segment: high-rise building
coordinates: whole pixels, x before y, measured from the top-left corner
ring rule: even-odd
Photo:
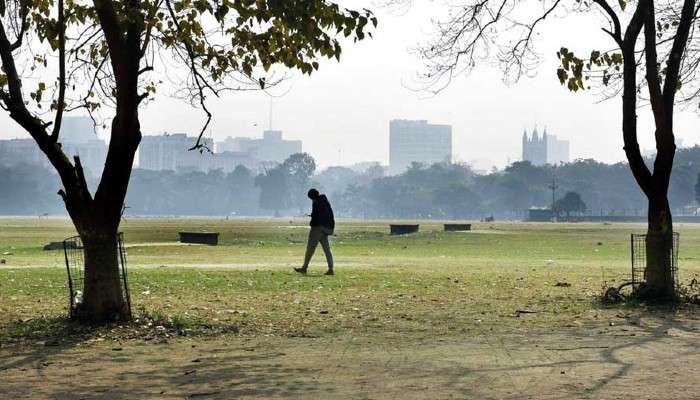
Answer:
[[[91,118],[84,116],[65,116],[62,120],[60,135],[61,142],[66,143],[68,142],[73,143],[87,143],[95,140],[99,140],[96,134],[95,126],[93,121]]]
[[[158,136],[144,136],[141,141],[139,148],[139,167],[143,169],[156,170],[156,171],[167,170],[177,171],[182,170],[192,170],[205,172],[209,170],[209,159],[213,156],[208,152],[201,153],[198,151],[188,151],[196,141],[196,137],[188,137],[185,133],[171,134],[166,134]],[[213,143],[212,139],[204,138],[202,139],[204,147],[213,148]]]
[[[528,161],[534,165],[539,166],[547,164],[556,165],[563,162],[569,162],[570,157],[569,153],[570,149],[569,141],[564,140],[560,140],[554,135],[548,134],[546,128],[541,138],[536,127],[534,129],[530,138],[526,130],[524,131],[522,139],[522,161]]]
[[[221,170],[225,173],[230,173],[234,171],[237,166],[243,166],[250,170],[256,171],[260,168],[261,164],[256,158],[252,157],[250,153],[242,152],[237,152],[225,151],[215,153],[208,157],[207,160],[209,170]]]
[[[217,152],[238,152],[247,153],[252,157],[262,162],[268,162],[281,163],[293,154],[302,152],[302,141],[298,140],[284,140],[282,137],[282,131],[272,130],[265,130],[262,139],[256,139],[245,137],[226,138],[223,142],[217,142]]]
[[[391,120],[390,125],[390,155],[389,169],[391,174],[398,174],[404,172],[413,162],[428,165],[452,161],[452,127],[448,125],[440,125],[430,124],[424,120]]]
[[[96,176],[101,175],[106,159],[108,148],[104,141],[97,136],[94,123],[92,119],[88,117],[76,116],[63,117],[59,140],[66,155],[72,160],[74,156],[79,156],[84,169],[88,169],[88,173]]]
[[[82,164],[87,174],[97,176],[101,174],[105,162],[107,151],[107,145],[95,133],[94,125],[90,117],[78,117],[66,116],[63,120],[59,138],[63,151],[72,161],[74,156],[79,156]],[[12,139],[8,140],[0,140],[0,164],[8,166],[23,164],[48,168],[50,164],[33,139]]]
[[[29,166],[35,166],[48,168],[50,165],[45,155],[39,148],[34,139],[11,139],[7,140],[0,140],[0,166],[11,167],[21,164],[25,164]]]

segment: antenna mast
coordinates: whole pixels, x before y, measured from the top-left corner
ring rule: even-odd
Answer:
[[[272,130],[273,128],[273,99],[274,98],[270,97],[269,112],[269,117],[268,130]]]

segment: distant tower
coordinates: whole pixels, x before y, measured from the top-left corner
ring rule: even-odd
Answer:
[[[563,162],[565,163],[569,161],[569,142],[565,140],[559,140],[556,135],[550,135],[545,125],[541,138],[536,126],[532,133],[532,137],[528,138],[527,130],[524,132],[522,141],[523,147],[523,161],[528,161],[534,165],[539,166],[547,164],[556,165]]]
[[[528,161],[534,165],[543,165],[547,163],[547,135],[546,128],[542,137],[540,138],[536,124],[533,130],[531,140],[528,137],[526,128],[523,135],[523,152],[522,161]]]
[[[269,109],[269,113],[268,130],[272,131],[273,129],[273,99],[274,98],[270,97]]]

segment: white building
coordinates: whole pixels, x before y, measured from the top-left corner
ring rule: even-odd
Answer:
[[[568,163],[570,160],[570,144],[568,140],[560,140],[554,135],[548,135],[545,129],[545,133],[547,140],[547,163],[549,164],[556,165],[562,163]]]
[[[213,154],[206,152],[192,151],[188,150],[196,143],[196,137],[188,137],[185,133],[169,134],[168,133],[158,136],[143,136],[139,148],[139,168],[158,171],[168,170],[177,171],[187,170],[207,172],[209,169],[209,159]],[[213,140],[206,138],[202,138],[202,144],[206,147],[213,148]]]
[[[202,152],[194,150],[189,150],[196,142],[196,137],[190,137],[183,133],[176,134],[165,134],[158,136],[143,136],[139,149],[139,168],[158,171],[168,170],[181,172],[192,171],[207,172],[219,169],[225,173],[231,173],[237,166],[241,165],[252,170],[258,169],[260,162],[249,153],[245,152],[224,151],[213,153],[206,151]],[[214,148],[212,139],[203,138],[203,145],[210,149]]]
[[[97,136],[95,126],[91,118],[87,117],[77,117],[67,116],[63,118],[59,139],[62,145],[63,150],[72,161],[74,156],[79,156],[84,169],[94,176],[101,175],[106,159],[108,148],[105,142]]]
[[[99,176],[103,169],[107,153],[107,146],[104,141],[97,137],[92,120],[88,117],[78,117],[66,116],[63,120],[59,138],[63,150],[72,162],[74,156],[79,156],[84,169],[88,175]],[[33,139],[11,139],[9,140],[0,140],[0,164],[7,166],[12,166],[20,164],[50,168],[50,163]]]
[[[259,139],[244,137],[229,137],[221,142],[217,142],[216,150],[218,153],[229,152],[233,152],[248,153],[251,158],[254,158],[264,163],[281,163],[293,154],[302,152],[302,141],[298,140],[284,140],[282,137],[282,131],[270,130],[266,130],[263,134],[263,138]]]
[[[65,116],[62,120],[60,135],[60,141],[64,143],[66,142],[77,143],[87,143],[95,140],[99,140],[96,134],[95,125],[91,118],[87,117],[73,116]]]
[[[227,174],[233,172],[237,166],[241,165],[250,170],[255,171],[259,169],[261,164],[256,158],[252,157],[250,153],[242,152],[237,152],[225,151],[223,152],[218,152],[211,155],[207,159],[209,170],[221,170]]]
[[[438,125],[430,124],[424,120],[391,120],[390,125],[390,161],[389,169],[391,174],[398,174],[403,172],[415,162],[427,165],[446,162],[452,162],[452,127],[448,125]]]
[[[39,148],[34,139],[10,139],[8,140],[0,140],[0,165],[7,167],[12,167],[20,164],[24,164],[31,166],[48,168],[50,165],[45,155]]]

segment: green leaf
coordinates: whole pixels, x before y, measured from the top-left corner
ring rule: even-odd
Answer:
[[[562,68],[559,68],[557,71],[557,75],[561,84],[563,85],[566,81],[568,77],[568,75],[566,71]]]

